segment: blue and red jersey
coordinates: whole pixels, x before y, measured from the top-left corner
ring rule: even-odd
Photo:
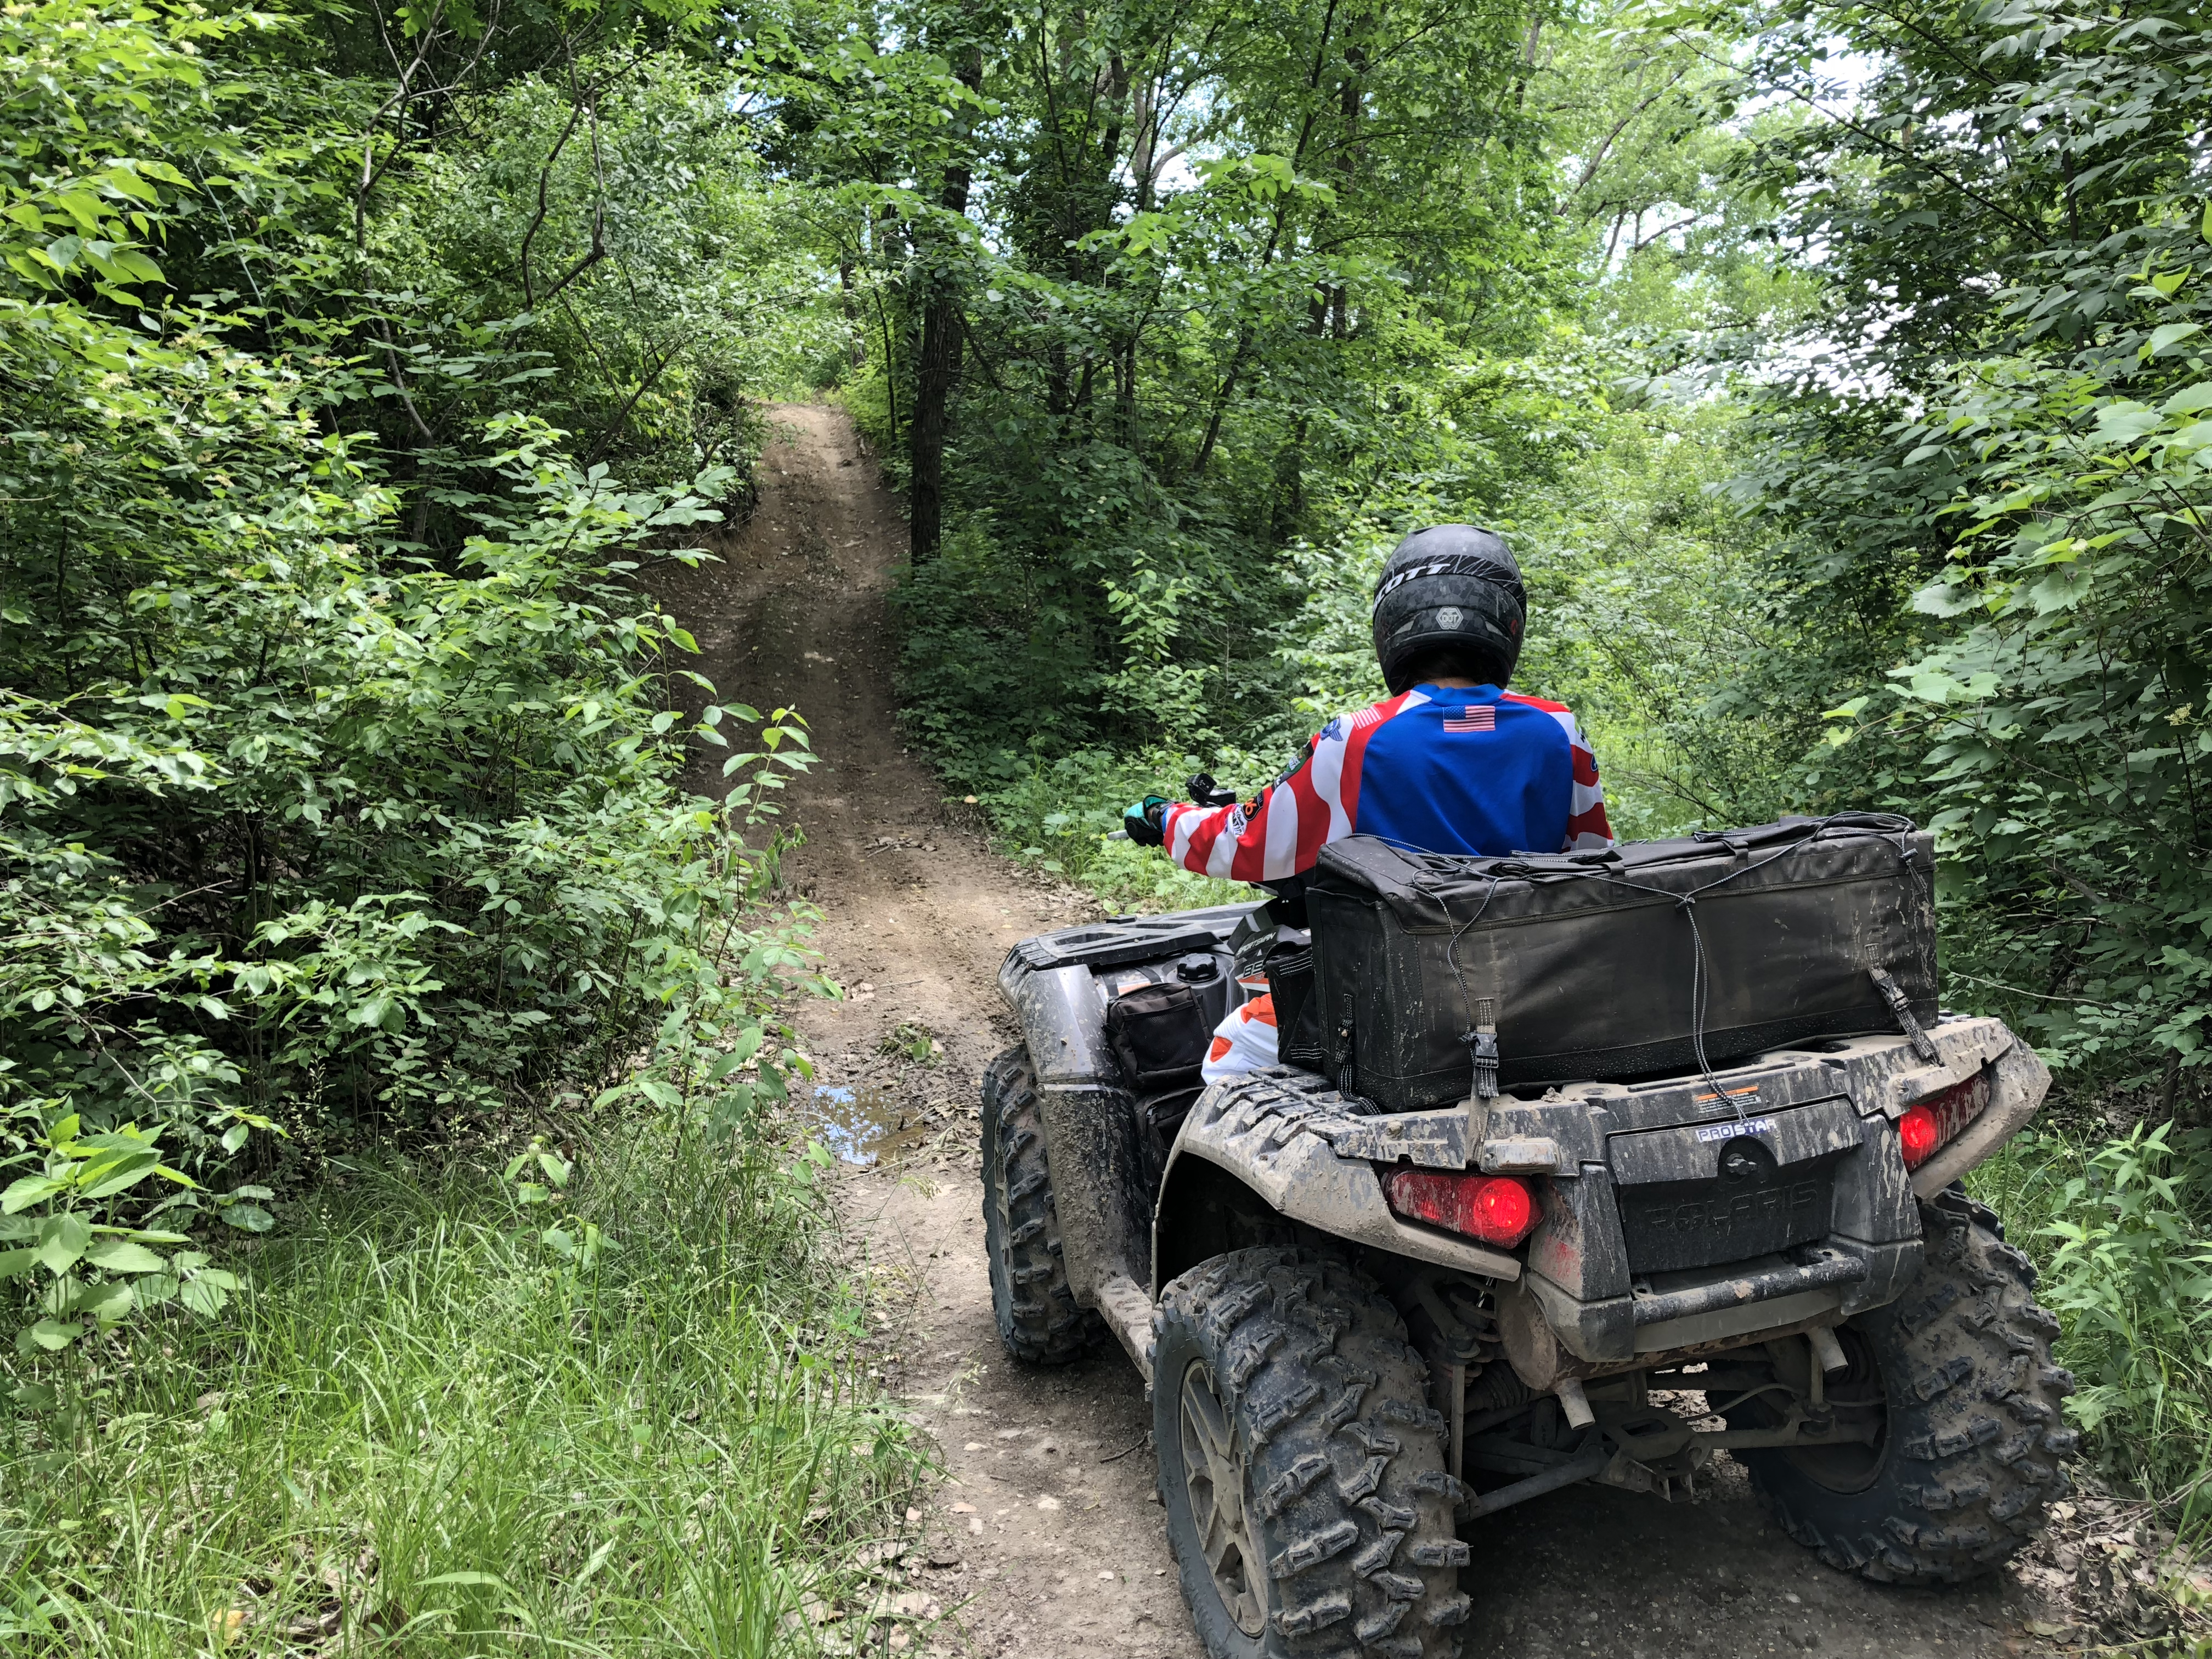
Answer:
[[[1168,807],[1161,827],[1169,856],[1194,872],[1239,881],[1279,880],[1311,868],[1322,845],[1353,834],[1375,835],[1410,850],[1483,856],[1599,849],[1613,844],[1594,752],[1566,706],[1490,687],[1460,689],[1421,685],[1328,724],[1311,741],[1302,761],[1252,802],[1212,809],[1180,804]]]

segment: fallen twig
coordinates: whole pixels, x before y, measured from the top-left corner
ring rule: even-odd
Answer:
[[[1097,1461],[1102,1464],[1116,1462],[1150,1443],[1152,1440],[1152,1433],[1148,1432],[1136,1443],[1119,1452]]]

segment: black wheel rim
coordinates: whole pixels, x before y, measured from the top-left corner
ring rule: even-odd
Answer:
[[[1224,1608],[1246,1637],[1259,1637],[1265,1628],[1264,1566],[1251,1534],[1244,1491],[1243,1460],[1237,1455],[1235,1431],[1204,1362],[1194,1361],[1185,1370],[1179,1394],[1179,1437],[1184,1479],[1195,1540]]]

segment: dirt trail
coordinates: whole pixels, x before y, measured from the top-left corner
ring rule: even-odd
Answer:
[[[887,595],[906,540],[902,520],[842,410],[795,404],[775,411],[783,434],[763,458],[759,512],[718,549],[725,562],[669,581],[665,597],[700,641],[708,674],[726,696],[805,712],[821,763],[786,796],[786,811],[807,834],[789,868],[824,912],[816,939],[851,1000],[807,1005],[798,1019],[821,1073],[832,1126],[856,1156],[881,1153],[845,1183],[850,1212],[905,1302],[882,1359],[885,1377],[943,1449],[947,1474],[927,1522],[932,1547],[909,1555],[914,1589],[947,1612],[919,1645],[981,1656],[1199,1655],[1176,1588],[1153,1481],[1142,1383],[1117,1351],[1057,1371],[1017,1366],[998,1346],[983,1263],[972,1101],[983,1065],[1013,1037],[994,985],[998,961],[1018,938],[1082,917],[1083,904],[998,860],[896,736]],[[1936,1659],[2027,1652],[2042,1566],[1948,1593],[1881,1589],[1829,1571],[1773,1527],[1737,1471],[1726,1467],[1717,1494],[1691,1507],[1584,1486],[1529,1504],[1479,1527],[1464,1583],[1476,1604],[1462,1651],[1476,1656],[1861,1654]],[[904,1025],[908,1042],[941,1045],[935,1064],[882,1054],[879,1044]]]

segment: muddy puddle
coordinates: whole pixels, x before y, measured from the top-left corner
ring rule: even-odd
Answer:
[[[922,1111],[909,1104],[902,1105],[892,1092],[876,1084],[815,1085],[807,1115],[810,1128],[842,1163],[866,1167],[921,1141],[930,1125]]]

